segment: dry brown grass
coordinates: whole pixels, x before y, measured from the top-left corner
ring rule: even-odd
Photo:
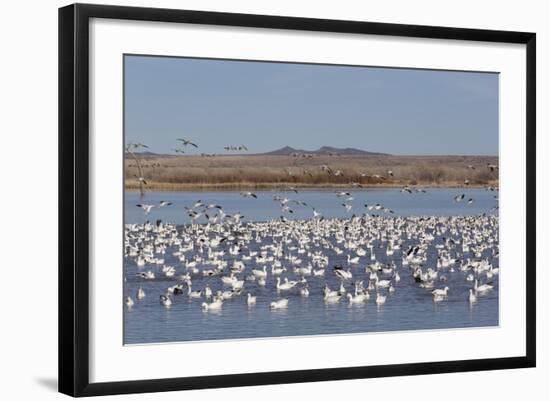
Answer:
[[[498,164],[498,157],[486,156],[316,156],[312,158],[298,158],[290,156],[241,155],[205,157],[204,156],[178,156],[148,157],[143,159],[144,176],[148,183],[147,188],[151,190],[190,190],[198,188],[224,188],[228,189],[251,188],[266,188],[290,185],[305,187],[349,186],[352,181],[365,185],[384,186],[418,185],[427,186],[462,186],[467,178],[474,186],[498,184],[498,174],[488,171],[487,163]],[[127,158],[125,173],[127,189],[138,189],[138,183],[135,177],[138,173],[135,161]],[[369,177],[361,177],[362,174],[387,176],[387,170],[392,170],[395,177],[384,180]],[[321,169],[321,165],[328,165],[334,171],[339,170],[344,174],[340,176],[330,175]],[[475,166],[475,170],[467,169],[468,164]]]

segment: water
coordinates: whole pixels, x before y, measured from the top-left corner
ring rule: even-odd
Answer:
[[[482,189],[428,189],[426,193],[400,193],[398,189],[374,189],[349,191],[354,198],[351,204],[355,207],[348,213],[341,204],[346,199],[336,197],[335,190],[303,190],[298,193],[275,191],[257,191],[257,199],[241,197],[239,192],[230,191],[208,192],[154,192],[146,193],[144,199],[140,200],[138,192],[125,192],[125,223],[142,223],[148,220],[152,222],[158,219],[176,224],[187,224],[192,221],[185,212],[184,207],[191,207],[199,200],[206,204],[217,204],[222,205],[226,213],[231,214],[239,212],[245,216],[244,221],[263,221],[268,219],[279,218],[282,214],[278,205],[272,198],[276,195],[306,202],[327,218],[348,218],[355,214],[369,212],[363,205],[374,205],[379,203],[393,210],[395,215],[408,216],[434,215],[439,216],[462,215],[472,215],[489,212],[496,203],[494,196],[499,193]],[[143,210],[135,205],[141,203],[158,204],[162,199],[174,203],[170,207],[152,210],[148,216],[144,215]],[[304,206],[290,205],[294,213],[286,216],[295,219],[312,218],[312,209]],[[459,203],[453,202],[454,195],[465,193],[465,199]],[[470,198],[475,199],[471,205],[465,202]]]
[[[380,248],[381,241],[374,241],[374,250],[377,260],[384,262],[395,261],[401,278],[392,294],[382,291],[388,298],[384,305],[377,306],[374,301],[376,294],[371,290],[371,299],[364,304],[350,306],[345,298],[334,304],[327,304],[322,298],[322,288],[326,283],[335,291],[341,282],[331,271],[335,264],[347,265],[346,252],[337,256],[332,249],[322,250],[330,257],[324,278],[307,277],[310,296],[304,299],[295,288],[283,296],[289,299],[288,309],[270,310],[269,303],[280,296],[276,291],[274,277],[268,273],[266,286],[262,287],[255,282],[245,282],[243,295],[225,302],[221,311],[203,311],[200,306],[204,298],[190,300],[185,294],[172,297],[173,305],[168,309],[159,304],[159,295],[176,283],[176,279],[164,277],[157,266],[138,267],[132,258],[125,258],[125,294],[134,298],[135,306],[125,309],[124,343],[128,344],[286,336],[356,333],[364,332],[494,326],[498,324],[498,275],[492,280],[493,290],[482,296],[471,306],[467,300],[469,290],[474,285],[465,279],[467,273],[458,271],[451,273],[445,268],[440,272],[449,278],[445,283],[436,282],[436,288],[450,287],[448,300],[434,304],[430,290],[420,288],[415,282],[408,267],[401,265],[402,252],[419,241],[405,241],[393,256],[387,256],[385,246]],[[259,199],[243,198],[236,192],[176,192],[148,193],[141,202],[136,192],[126,192],[125,215],[127,224],[159,219],[177,224],[189,224],[190,219],[184,212],[184,206],[190,207],[197,201],[221,204],[227,214],[240,212],[246,216],[244,221],[263,221],[280,218],[281,210],[271,197],[277,194],[311,204],[326,218],[349,218],[355,213],[359,215],[367,211],[362,205],[380,203],[394,211],[396,216],[467,216],[488,213],[495,204],[494,192],[478,189],[430,189],[427,193],[406,194],[394,189],[353,191],[353,211],[347,212],[333,191],[301,191],[297,194],[266,191],[257,193]],[[218,278],[199,276],[193,277],[193,289],[202,289],[207,283],[215,291],[223,288]],[[168,200],[174,203],[169,207],[154,210],[147,217],[135,204],[139,202],[157,204],[161,200]],[[361,279],[368,283],[368,275],[363,268],[370,262],[367,254],[353,270],[353,281]],[[176,267],[178,276],[186,271],[173,254],[174,248],[168,248],[164,256],[165,264]],[[312,218],[311,208],[293,205],[294,214],[284,214],[290,219]],[[435,246],[429,246],[425,268],[436,266],[437,256]],[[474,204],[455,203],[451,200],[458,193],[466,193],[466,199],[475,198]],[[138,271],[154,270],[157,279],[145,280],[135,275]],[[247,292],[257,295],[257,304],[249,307],[246,303]],[[143,300],[137,301],[135,295],[140,285],[147,294]],[[268,243],[266,239],[260,244],[250,243],[246,252],[258,250],[259,246]],[[298,277],[290,270],[282,275],[292,280]],[[247,263],[247,273],[256,266],[253,260]],[[225,255],[230,264],[239,256]],[[227,249],[231,244],[224,242],[217,250]],[[432,245],[443,243],[443,237],[437,237]],[[490,257],[490,251],[485,249],[481,258]],[[346,284],[346,291],[353,291],[353,284]],[[492,260],[493,266],[498,267],[498,258]]]

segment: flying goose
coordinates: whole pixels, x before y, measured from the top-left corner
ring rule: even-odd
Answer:
[[[143,185],[148,185],[146,179],[145,181],[144,177],[135,175],[136,179],[137,178],[139,182],[145,184]]]
[[[181,142],[184,146],[191,145],[195,147],[196,148],[198,148],[198,146],[190,140],[182,138],[178,138],[177,140]]]
[[[155,206],[156,205],[148,204],[138,204],[135,206],[142,208],[145,212],[145,213],[147,216],[150,212]]]
[[[240,192],[241,196],[246,197],[250,197],[257,198],[257,195],[254,193],[249,191],[247,192]]]
[[[454,197],[454,201],[458,203],[458,202],[462,201],[465,197],[465,193],[457,195]]]

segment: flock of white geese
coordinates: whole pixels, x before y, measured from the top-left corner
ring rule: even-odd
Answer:
[[[168,308],[179,298],[196,304],[205,311],[220,311],[227,302],[241,302],[252,308],[261,303],[273,310],[291,308],[295,297],[310,297],[329,304],[346,302],[350,305],[373,303],[381,306],[388,302],[402,286],[415,286],[417,293],[437,303],[448,301],[450,295],[472,304],[493,290],[499,270],[498,216],[487,214],[474,216],[422,217],[400,217],[381,205],[371,205],[370,209],[384,215],[368,214],[346,218],[324,218],[313,209],[315,215],[311,219],[293,220],[283,218],[260,222],[243,222],[241,214],[227,215],[222,206],[199,201],[185,209],[193,222],[180,226],[162,222],[125,225],[125,265],[132,266],[132,280],[137,281],[135,294],[125,294],[125,305],[130,309],[150,296],[158,299],[161,305]],[[147,284],[150,280],[162,283],[164,291],[151,294]],[[292,201],[279,197],[282,210],[288,212]],[[153,206],[139,204],[147,215]],[[164,201],[153,207],[169,207],[172,203]],[[205,223],[196,223],[197,216],[205,216]],[[256,194],[245,192],[242,196],[255,198]],[[349,197],[349,193],[343,192],[336,196]]]

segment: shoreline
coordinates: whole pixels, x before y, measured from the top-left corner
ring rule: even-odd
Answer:
[[[150,183],[145,187],[145,192],[174,192],[225,191],[238,191],[245,190],[268,191],[278,191],[293,192],[287,187],[293,187],[299,190],[336,190],[347,189],[351,190],[378,189],[398,189],[407,186],[412,188],[433,189],[482,189],[490,186],[498,188],[498,181],[482,184],[475,184],[465,185],[461,183],[438,183],[416,184],[416,185],[401,183],[375,184],[366,184],[359,188],[354,188],[347,184],[308,184],[286,183],[243,183],[235,184],[231,183],[223,184],[201,184],[179,183]],[[133,183],[125,183],[124,190],[130,192],[139,192],[139,184]]]

